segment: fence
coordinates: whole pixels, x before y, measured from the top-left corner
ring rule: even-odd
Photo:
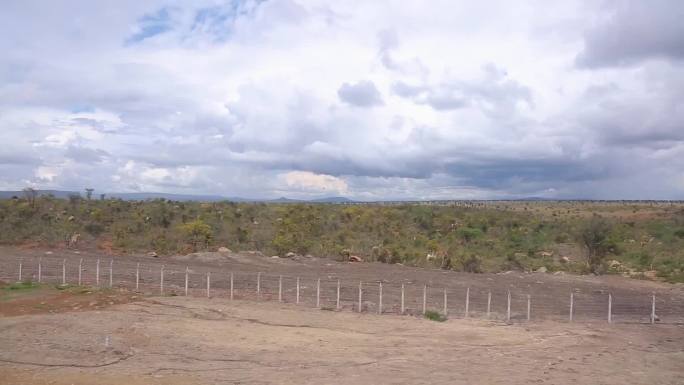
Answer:
[[[635,294],[590,293],[570,291],[564,298],[559,298],[557,294],[495,288],[469,287],[458,289],[420,284],[397,283],[383,280],[363,281],[342,277],[297,277],[245,271],[224,271],[206,267],[180,267],[176,265],[166,266],[160,263],[120,261],[87,258],[76,261],[72,259],[39,258],[4,261],[0,266],[0,281],[30,281],[42,283],[80,285],[108,288],[123,288],[150,295],[176,295],[214,297],[230,299],[280,301],[319,308],[383,314],[421,315],[429,311],[436,311],[452,318],[482,318],[512,322],[551,320],[574,322],[594,321],[644,323],[684,323],[684,298],[641,293]]]

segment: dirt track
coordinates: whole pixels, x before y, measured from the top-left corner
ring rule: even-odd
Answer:
[[[515,325],[473,320],[452,320],[442,323],[409,317],[322,311],[300,306],[270,302],[227,301],[223,299],[164,297],[117,305],[101,310],[0,318],[0,384],[132,384],[525,384],[536,383],[559,384],[684,384],[684,330],[681,326],[661,325],[646,328],[642,325],[568,324],[545,322],[527,325]]]

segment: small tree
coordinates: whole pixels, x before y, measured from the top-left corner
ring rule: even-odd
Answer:
[[[207,247],[212,237],[212,231],[211,227],[200,219],[198,219],[193,221],[185,223],[180,226],[180,230],[184,233],[187,241],[192,245],[193,249],[197,250],[200,246]]]
[[[87,188],[85,189],[86,193],[86,198],[89,200],[91,200],[94,189],[92,188]]]
[[[587,252],[587,264],[590,270],[594,273],[599,274],[604,271],[604,264],[606,255],[614,248],[614,244],[610,239],[610,234],[612,230],[611,224],[605,220],[599,217],[594,217],[583,227],[580,233],[580,240]]]
[[[35,208],[36,199],[37,195],[37,191],[33,188],[29,187],[27,187],[22,190],[27,201],[31,208]]]

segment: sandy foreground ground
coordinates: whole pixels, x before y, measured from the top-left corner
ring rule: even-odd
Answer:
[[[178,297],[133,298],[127,303],[112,303],[105,308],[83,309],[77,304],[73,311],[0,317],[0,384],[129,384],[497,384],[684,384],[684,327],[680,325],[592,324],[549,322],[509,325],[481,320],[459,319],[441,323],[409,316],[362,314],[321,310],[289,304]]]

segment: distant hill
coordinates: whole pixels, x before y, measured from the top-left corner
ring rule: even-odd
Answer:
[[[68,198],[71,195],[82,195],[78,192],[74,191],[50,190],[36,190],[39,196],[43,196],[52,195],[57,198],[64,199]],[[0,191],[0,199],[9,199],[15,196],[18,197],[24,197],[24,191]]]
[[[228,197],[217,195],[203,195],[181,194],[146,192],[138,193],[105,193],[106,198],[112,198],[126,200],[142,200],[165,199],[175,201],[192,201],[215,202],[221,201],[244,202],[292,203],[346,203],[355,201],[345,197],[327,197],[308,200],[302,200],[283,197],[275,199],[257,199],[237,197]],[[65,199],[72,195],[86,195],[75,191],[47,190],[37,190],[39,196],[52,195],[57,198]],[[0,191],[0,199],[9,199],[13,197],[24,197],[24,191]],[[92,198],[98,200],[101,192],[95,191]]]
[[[164,199],[176,201],[199,201],[212,202],[228,200],[233,200],[222,196],[214,195],[202,195],[180,194],[158,193],[151,192],[147,193],[107,193],[106,198],[115,198],[125,200],[141,200]]]

